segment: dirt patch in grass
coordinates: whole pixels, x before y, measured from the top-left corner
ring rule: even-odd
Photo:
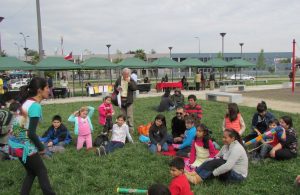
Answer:
[[[285,102],[289,102],[300,103],[300,88],[295,88],[295,91],[293,95],[291,89],[276,89],[257,91],[237,92],[243,94],[243,96],[247,97],[251,97],[263,99],[277,100]]]

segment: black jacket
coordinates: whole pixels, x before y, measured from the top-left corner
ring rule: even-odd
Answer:
[[[135,82],[132,78],[130,78],[130,82],[128,84],[127,102],[127,105],[129,105],[133,103],[133,91],[136,91],[137,90],[137,86]],[[114,90],[117,91],[117,87],[121,85],[121,75],[116,81],[114,86]]]
[[[155,144],[160,143],[158,144],[162,145],[166,142],[167,138],[167,128],[164,126],[157,127],[154,122],[154,125],[153,123],[149,130],[149,136],[151,143],[151,144]]]

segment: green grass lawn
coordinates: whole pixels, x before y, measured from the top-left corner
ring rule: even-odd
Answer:
[[[144,144],[138,143],[137,134],[134,136],[135,144],[128,144],[122,149],[118,150],[112,154],[101,158],[95,156],[93,152],[87,152],[84,150],[77,152],[75,146],[69,146],[64,154],[55,154],[52,160],[44,160],[47,167],[50,179],[54,189],[59,194],[115,194],[116,187],[125,187],[146,189],[151,184],[157,182],[168,185],[171,179],[168,164],[171,157],[150,154]],[[229,184],[225,185],[217,180],[212,180],[196,186],[192,186],[193,191],[197,194],[296,194],[300,194],[300,191],[295,188],[293,184],[296,175],[300,173],[300,157],[292,160],[279,162],[279,161],[272,160],[258,164],[249,164],[249,175],[246,181],[240,184]],[[18,194],[25,172],[20,162],[16,161],[5,161],[0,163],[0,194],[8,194],[6,195]],[[69,115],[80,107],[86,105],[98,107],[101,102],[83,102],[81,103],[76,103],[52,105],[43,105],[43,112],[44,119],[38,129],[39,136],[49,126],[53,115],[60,114],[63,118],[64,122],[71,131],[74,125],[66,121]],[[228,104],[215,102],[201,101],[204,113],[203,122],[213,131],[213,135],[220,145],[222,133],[221,128],[222,121]],[[134,115],[135,127],[153,120],[157,113],[153,109],[159,102],[159,98],[144,98],[135,100],[134,109]],[[240,110],[248,127],[250,127],[252,116],[256,108],[240,107]],[[273,113],[278,117],[287,114],[292,116],[299,136],[300,130],[300,115],[298,115],[274,111]],[[96,132],[93,135],[94,138],[101,129],[97,122],[98,114],[95,113],[93,119],[94,128]],[[32,194],[41,194],[37,179],[32,188]],[[171,118],[174,116],[175,112],[164,113],[167,119],[169,132]],[[247,128],[245,134],[249,134],[249,128]]]

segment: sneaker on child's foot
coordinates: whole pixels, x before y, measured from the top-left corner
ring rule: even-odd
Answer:
[[[106,155],[106,151],[104,146],[100,146],[99,149],[101,157],[102,155]]]

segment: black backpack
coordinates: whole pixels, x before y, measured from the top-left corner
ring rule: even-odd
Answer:
[[[102,134],[98,135],[95,139],[93,144],[95,146],[93,147],[98,147],[107,145],[109,141],[109,140],[108,136],[104,134]]]
[[[10,111],[4,109],[0,109],[0,136],[6,135],[9,131],[9,126],[13,115],[12,115]]]

